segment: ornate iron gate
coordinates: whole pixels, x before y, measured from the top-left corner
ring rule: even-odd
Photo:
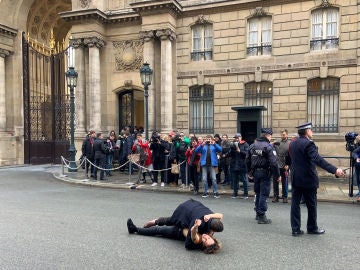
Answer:
[[[33,164],[61,163],[61,156],[68,156],[70,129],[70,115],[69,92],[66,86],[65,79],[65,73],[67,65],[67,55],[66,50],[56,53],[52,50],[48,50],[44,46],[35,45],[23,35],[23,89],[24,111],[24,163]]]
[[[119,98],[119,127],[120,129],[126,127],[124,126],[129,126],[134,129],[134,92],[131,90],[123,92],[118,96]]]

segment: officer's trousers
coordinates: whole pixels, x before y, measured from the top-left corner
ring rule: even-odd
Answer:
[[[307,229],[309,231],[314,231],[318,230],[317,221],[317,189],[313,188],[309,189],[296,187],[292,186],[291,214],[291,226],[293,231],[299,231],[301,227],[301,217],[300,202],[303,195],[304,200],[308,210]]]
[[[255,210],[258,215],[263,215],[266,213],[267,209],[267,200],[269,197],[271,186],[271,178],[268,173],[267,170],[255,170],[254,175],[254,191],[256,196],[255,205]]]

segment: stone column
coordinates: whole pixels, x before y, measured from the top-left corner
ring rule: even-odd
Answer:
[[[104,46],[105,42],[97,37],[93,37],[89,38],[85,38],[83,43],[89,47],[89,72],[88,70],[89,78],[89,83],[90,103],[88,104],[90,113],[89,128],[97,131],[101,131],[101,97],[100,74],[100,48]]]
[[[77,86],[75,90],[75,106],[76,124],[76,128],[75,132],[77,137],[85,136],[86,131],[86,112],[85,108],[86,104],[86,87],[85,68],[84,47],[84,43],[82,39],[71,39],[71,45],[75,50],[75,59],[74,68],[78,73],[78,77]]]
[[[154,31],[144,31],[140,32],[140,39],[142,39],[144,43],[143,61],[148,63],[153,70],[155,75],[156,71],[153,69],[155,69],[154,54]],[[149,105],[148,109],[149,133],[151,135],[152,131],[156,130],[156,115],[157,111],[156,104],[156,82],[154,74],[153,77],[152,83],[149,87],[148,91],[149,91],[148,101]]]
[[[161,30],[157,30],[156,34],[161,40],[161,132],[168,132],[174,129],[174,100],[173,77],[173,70],[172,41],[175,40],[175,33],[170,29],[165,29]]]
[[[5,70],[5,57],[11,53],[8,50],[0,49],[0,132],[4,132],[6,129],[6,90],[5,81],[6,77]]]

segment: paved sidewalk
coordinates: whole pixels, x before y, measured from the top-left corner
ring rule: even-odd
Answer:
[[[102,181],[86,178],[84,170],[80,168],[77,172],[68,172],[67,168],[60,165],[54,165],[47,169],[57,178],[57,179],[71,183],[71,184],[110,188],[135,189],[147,190],[157,192],[177,192],[193,194],[189,187],[182,188],[176,187],[172,187],[168,185],[161,187],[160,183],[154,187],[151,186],[151,181],[147,175],[147,183],[138,185],[134,185],[137,179],[137,172],[131,175],[117,171],[112,171],[112,176],[106,178]],[[349,178],[322,177],[320,180],[320,186],[318,190],[318,201],[338,202],[345,203],[352,203],[356,202],[357,197],[349,197]],[[218,185],[221,198],[231,198],[232,192],[229,186]],[[249,193],[250,197],[254,197],[253,184],[250,183]],[[357,194],[357,188],[354,186],[354,195]],[[201,197],[202,188],[197,196]],[[291,198],[291,191],[289,194],[289,198]],[[179,184],[181,181],[179,178]],[[239,192],[241,195],[241,190]]]

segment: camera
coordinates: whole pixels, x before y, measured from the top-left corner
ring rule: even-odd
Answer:
[[[158,142],[160,139],[160,135],[158,134],[153,134],[151,138],[151,142]]]
[[[358,135],[358,133],[354,132],[347,132],[345,135],[346,146],[346,150],[351,152],[354,151],[357,146],[357,142],[356,144],[355,140]]]

